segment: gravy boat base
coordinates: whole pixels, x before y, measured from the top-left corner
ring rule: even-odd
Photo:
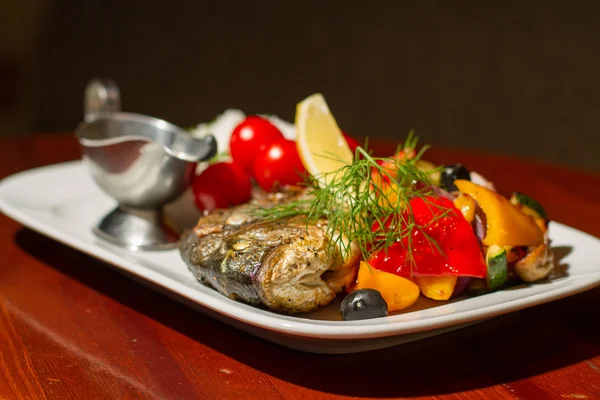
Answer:
[[[132,251],[147,250],[168,250],[176,247],[180,235],[165,224],[161,210],[141,210],[128,208],[120,205],[101,219],[101,220],[93,229],[93,233],[101,239],[119,247]]]

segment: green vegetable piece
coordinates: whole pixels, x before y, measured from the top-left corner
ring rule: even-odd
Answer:
[[[541,204],[532,198],[524,194],[519,192],[515,192],[511,199],[511,203],[517,205],[521,205],[529,209],[543,219],[547,219],[547,214],[545,210]]]
[[[493,245],[488,248],[486,255],[487,271],[486,283],[489,290],[494,291],[502,287],[508,280],[508,270],[507,253],[504,248],[497,245]]]

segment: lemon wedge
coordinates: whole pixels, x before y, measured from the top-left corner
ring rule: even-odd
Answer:
[[[306,98],[297,105],[295,123],[297,135],[296,142],[299,155],[304,166],[309,173],[318,179],[321,186],[329,183],[335,179],[335,174],[329,174],[353,162],[353,155],[322,94],[318,93]]]

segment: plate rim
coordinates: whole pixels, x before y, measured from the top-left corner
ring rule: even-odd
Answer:
[[[0,212],[22,224],[40,233],[79,251],[101,260],[184,298],[225,316],[256,327],[287,335],[330,340],[365,339],[402,335],[427,331],[494,317],[553,301],[589,290],[600,285],[600,272],[588,272],[574,275],[575,285],[562,286],[548,292],[537,293],[525,298],[518,298],[489,305],[477,309],[465,310],[413,320],[394,320],[395,316],[359,321],[327,321],[306,319],[274,313],[234,301],[215,292],[218,296],[208,295],[169,276],[127,259],[120,255],[118,249],[110,250],[111,246],[99,246],[38,220],[24,208],[20,208],[12,203],[8,197],[11,186],[14,182],[64,170],[77,170],[86,167],[81,159],[26,170],[6,177],[0,181]],[[551,222],[551,226],[555,226],[589,238],[600,243],[599,239],[587,233],[557,222]]]

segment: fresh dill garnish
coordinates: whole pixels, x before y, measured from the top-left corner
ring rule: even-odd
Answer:
[[[418,168],[419,160],[428,147],[424,147],[416,153],[418,139],[411,130],[405,141],[397,148],[407,157],[399,156],[388,158],[374,157],[362,147],[357,147],[353,162],[335,171],[305,178],[305,184],[308,188],[307,196],[294,201],[256,210],[257,216],[270,220],[282,219],[301,215],[305,216],[307,224],[315,224],[324,218],[328,221],[324,229],[330,238],[331,250],[339,248],[344,259],[348,253],[352,242],[357,244],[364,260],[375,251],[388,248],[394,243],[401,242],[405,239],[411,251],[414,229],[420,230],[433,248],[442,253],[436,242],[425,233],[426,226],[416,224],[409,201],[420,196],[431,209],[441,207],[427,200],[427,196],[433,194],[431,174],[437,170],[424,171]],[[412,252],[407,251],[407,262],[413,263]],[[431,223],[446,214],[438,215],[433,216]],[[334,155],[322,155],[327,158]]]

